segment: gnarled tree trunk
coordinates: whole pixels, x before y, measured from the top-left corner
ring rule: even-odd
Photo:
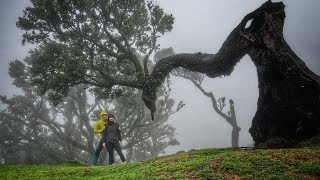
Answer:
[[[257,68],[259,88],[258,108],[252,122],[252,126],[249,131],[256,143],[262,142],[271,137],[282,137],[288,139],[306,138],[316,134],[320,127],[319,76],[310,71],[304,63],[291,49],[287,44],[281,34],[275,34],[283,31],[276,30],[280,26],[275,26],[276,22],[268,21],[270,32],[262,32],[256,36],[258,37],[254,43],[255,45],[248,53]],[[264,45],[265,44],[266,48],[259,48]]]
[[[275,3],[268,1],[259,8],[251,13],[245,16],[241,22],[230,34],[217,54],[178,54],[160,60],[155,66],[149,78],[148,84],[142,85],[143,93],[142,97],[146,105],[151,110],[152,116],[155,111],[156,88],[160,86],[170,71],[175,68],[180,67],[193,71],[204,73],[213,78],[219,76],[228,75],[232,72],[235,65],[244,55],[248,54],[251,58],[257,68],[258,79],[259,83],[259,95],[257,111],[253,119],[250,132],[256,145],[273,137],[282,137],[288,139],[296,139],[309,137],[319,132],[320,124],[320,97],[319,76],[313,73],[291,49],[283,37],[283,28],[285,15],[283,2]],[[249,20],[253,20],[248,28],[245,28]]]

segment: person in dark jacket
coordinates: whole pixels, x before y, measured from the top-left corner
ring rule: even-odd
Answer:
[[[104,128],[102,141],[103,143],[103,147],[106,147],[109,154],[109,165],[115,164],[114,163],[114,157],[113,153],[115,149],[122,161],[122,162],[126,162],[126,160],[122,152],[121,146],[122,142],[121,131],[119,124],[115,122],[115,118],[113,114],[109,114],[108,118],[108,122],[109,123],[105,124],[105,128]]]

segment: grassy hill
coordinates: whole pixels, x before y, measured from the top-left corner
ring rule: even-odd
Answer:
[[[110,166],[98,166],[96,167],[78,164],[67,164],[54,166],[44,165],[16,165],[0,166],[0,179],[95,179],[320,179],[320,147],[308,147],[310,148],[288,149],[267,149],[247,150],[238,148],[212,149],[195,150],[187,152],[180,152],[174,155],[151,159],[141,162],[114,165]]]

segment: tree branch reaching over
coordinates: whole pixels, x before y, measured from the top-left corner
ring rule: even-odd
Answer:
[[[143,89],[143,94],[142,98],[146,105],[150,109],[152,117],[156,109],[155,105],[156,95],[156,88],[159,87],[169,73],[174,69],[180,67],[192,71],[203,73],[212,78],[223,76],[230,75],[236,64],[253,47],[252,39],[248,39],[248,37],[243,34],[250,34],[246,31],[252,32],[263,28],[264,17],[273,13],[283,12],[284,6],[282,3],[273,3],[269,0],[259,8],[244,17],[244,18],[240,23],[229,35],[218,52],[215,54],[204,54],[200,53],[192,54],[178,54],[168,57],[162,59],[157,62],[150,76],[150,83],[147,83]],[[252,22],[249,28],[245,29],[246,23],[252,19]]]

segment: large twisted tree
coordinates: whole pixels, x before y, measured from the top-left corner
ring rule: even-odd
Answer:
[[[232,31],[216,54],[177,54],[158,61],[152,70],[148,69],[147,63],[150,55],[158,48],[157,39],[160,35],[172,29],[173,17],[164,13],[160,7],[144,0],[96,0],[92,1],[62,0],[51,1],[47,0],[31,0],[33,7],[28,7],[24,12],[24,16],[19,18],[17,26],[26,31],[23,42],[41,43],[40,48],[32,53],[34,58],[32,69],[34,83],[42,94],[47,92],[51,98],[57,102],[68,92],[69,87],[79,84],[84,84],[106,88],[114,87],[118,85],[134,87],[143,90],[142,98],[146,106],[150,109],[152,117],[156,109],[156,91],[172,69],[180,67],[190,70],[203,73],[212,78],[225,75],[230,75],[236,65],[246,53],[250,56],[257,69],[259,88],[258,108],[253,120],[250,132],[255,142],[260,143],[271,137],[298,138],[305,138],[319,132],[320,122],[319,76],[312,72],[305,64],[291,49],[283,37],[283,28],[285,17],[284,4],[280,2],[276,3],[269,1],[251,13],[245,16],[238,26]],[[119,68],[111,72],[108,68],[110,64],[117,64]],[[124,71],[122,69],[132,67],[132,71]],[[141,54],[144,58],[143,62],[138,61]],[[251,24],[246,27],[251,19]]]

